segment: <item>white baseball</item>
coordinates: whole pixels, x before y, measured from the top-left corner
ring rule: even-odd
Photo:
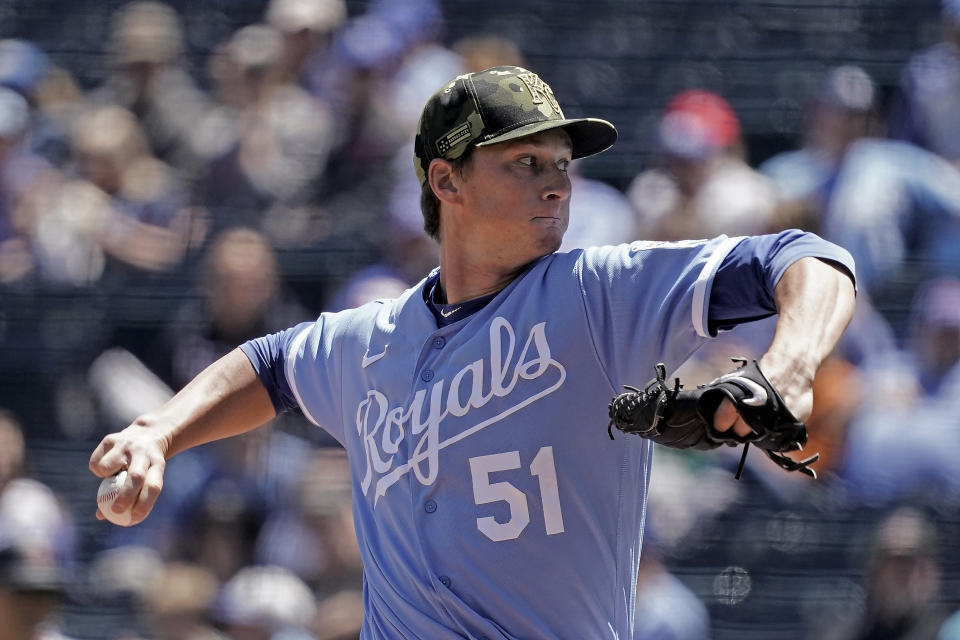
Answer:
[[[118,474],[103,479],[98,489],[97,502],[99,509],[108,521],[114,524],[122,526],[130,526],[132,521],[132,510],[130,509],[120,513],[115,513],[111,508],[112,505],[127,477],[127,470],[122,470]]]

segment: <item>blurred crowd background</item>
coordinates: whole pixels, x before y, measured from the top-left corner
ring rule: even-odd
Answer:
[[[97,480],[86,470],[89,454],[100,438],[162,402],[205,366],[246,339],[408,288],[437,264],[437,248],[423,235],[411,142],[424,100],[455,74],[501,64],[527,65],[552,85],[568,117],[595,115],[614,121],[622,137],[613,151],[574,164],[571,226],[564,249],[595,244],[762,233],[800,226],[846,246],[858,260],[859,298],[854,324],[817,378],[809,451],[820,451],[819,481],[792,477],[753,454],[740,481],[732,480],[738,452],[680,453],[658,450],[638,592],[637,637],[643,640],[960,639],[960,134],[960,0],[269,0],[115,1],[0,0],[0,639],[356,639],[362,613],[360,561],[351,523],[349,482],[343,453],[331,439],[293,414],[247,436],[196,449],[170,460],[163,494],[149,520],[129,530],[94,520]],[[730,355],[760,356],[773,326],[764,320],[722,335],[681,370],[687,384],[704,382],[731,368]],[[597,415],[597,438],[605,438],[605,418]]]

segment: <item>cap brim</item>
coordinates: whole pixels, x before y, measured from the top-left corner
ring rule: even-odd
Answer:
[[[612,147],[618,137],[617,131],[613,124],[605,120],[596,118],[581,118],[579,119],[549,120],[537,122],[519,127],[508,132],[477,144],[477,147],[490,145],[513,140],[549,130],[560,128],[564,129],[571,138],[572,148],[572,159],[583,158],[600,153]]]

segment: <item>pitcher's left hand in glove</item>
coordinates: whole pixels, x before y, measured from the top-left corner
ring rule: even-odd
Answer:
[[[675,448],[713,449],[723,444],[730,446],[745,445],[736,476],[740,477],[750,443],[763,450],[769,458],[787,471],[798,471],[815,478],[817,473],[809,466],[819,458],[819,453],[797,462],[783,454],[801,449],[807,442],[806,426],[789,411],[780,395],[763,374],[755,360],[733,359],[742,365],[735,370],[693,390],[683,390],[678,378],[670,388],[665,381],[666,372],[663,363],[656,365],[656,376],[643,390],[627,386],[628,391],[613,398],[608,408],[610,420],[607,433],[613,438],[611,427],[615,426],[623,432],[636,434],[661,444]],[[731,429],[725,432],[717,431],[713,425],[714,414],[724,398],[728,398],[752,432],[740,437]]]

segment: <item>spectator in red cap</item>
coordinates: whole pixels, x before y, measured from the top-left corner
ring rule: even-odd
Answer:
[[[668,105],[661,121],[659,131],[661,144],[668,153],[689,157],[702,157],[718,149],[731,149],[740,143],[740,128],[738,119],[727,102],[720,96],[704,90],[689,90],[675,96]]]
[[[686,91],[675,96],[667,106],[660,120],[657,131],[663,166],[642,173],[634,179],[627,193],[639,212],[640,238],[665,240],[712,236],[720,233],[742,235],[771,232],[775,201],[772,183],[746,164],[743,155],[739,121],[729,104],[717,94],[698,89]]]

